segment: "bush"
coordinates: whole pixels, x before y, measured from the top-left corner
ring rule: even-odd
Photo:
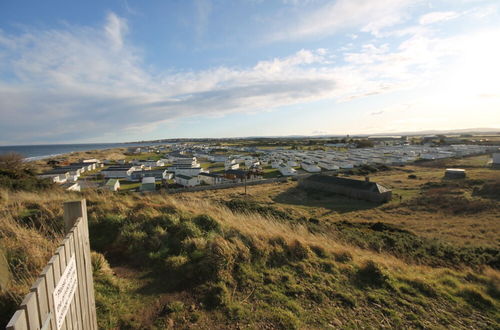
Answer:
[[[216,220],[211,217],[207,215],[199,215],[194,218],[193,221],[196,225],[204,231],[206,232],[213,231],[220,231],[220,225]]]
[[[310,254],[310,250],[303,244],[297,240],[293,241],[288,247],[288,259],[292,261],[300,261],[308,258]]]
[[[352,261],[353,258],[351,253],[347,251],[340,251],[342,252],[338,252],[334,253],[334,259],[339,262],[344,263],[346,263]]]
[[[229,291],[226,286],[223,282],[219,282],[215,284],[211,284],[206,287],[204,299],[205,306],[209,309],[214,309],[219,307],[223,307],[228,305],[230,297],[229,295]]]
[[[182,312],[185,308],[184,303],[180,301],[174,301],[165,306],[165,311],[167,314],[174,313]]]
[[[385,286],[388,282],[388,278],[377,263],[371,260],[369,260],[358,270],[357,275],[357,279],[359,283],[363,286],[369,286],[380,287]]]
[[[296,316],[290,311],[277,307],[271,307],[268,313],[269,313],[268,320],[271,321],[276,329],[300,329],[300,322]]]
[[[108,214],[96,220],[97,219],[91,219],[89,226],[90,236],[90,241],[92,249],[101,252],[103,252],[114,243],[120,232],[122,227],[125,223],[125,218],[120,215],[116,214]]]
[[[468,303],[472,306],[480,310],[488,309],[492,309],[494,307],[494,303],[488,298],[483,296],[482,293],[481,293],[474,289],[464,289],[459,292],[459,296],[460,296]]]

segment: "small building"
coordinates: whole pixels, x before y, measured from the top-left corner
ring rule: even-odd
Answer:
[[[315,164],[311,162],[307,162],[305,161],[301,163],[301,167],[306,171],[311,173],[320,172],[321,172],[320,166],[319,168],[316,164]]]
[[[352,198],[364,200],[381,203],[390,201],[392,198],[392,191],[375,182],[370,182],[368,179],[364,180],[359,180],[319,174],[312,175],[299,181],[299,188],[322,191],[343,195]]]
[[[144,177],[142,180],[140,188],[140,191],[146,192],[155,191],[156,189],[156,181],[154,177]]]
[[[175,176],[175,181],[176,183],[185,187],[191,187],[199,185],[199,181],[198,176],[193,176],[193,177],[180,174]]]
[[[465,178],[466,176],[466,171],[463,169],[450,168],[445,170],[445,175],[444,177],[448,179],[458,179]]]
[[[131,175],[135,168],[131,166],[111,166],[101,171],[103,172],[100,172],[107,178],[127,178]]]
[[[258,173],[253,171],[237,170],[226,170],[224,174],[225,178],[238,182],[238,181],[242,182],[246,180],[253,180],[261,178],[261,177]]]
[[[210,185],[215,185],[223,183],[224,179],[224,177],[223,176],[211,173],[209,173],[201,172],[198,176],[200,182]]]
[[[118,179],[109,179],[105,185],[105,188],[111,191],[118,191],[120,188],[120,183]]]
[[[293,168],[289,166],[282,164],[278,169],[281,174],[281,175],[286,176],[293,176],[297,175],[297,171]]]
[[[67,182],[61,185],[66,191],[81,191],[81,187],[79,183],[77,182]]]
[[[500,152],[497,152],[492,154],[492,165],[495,166],[500,166]]]

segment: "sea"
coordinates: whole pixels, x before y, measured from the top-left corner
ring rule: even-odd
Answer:
[[[120,148],[148,146],[162,144],[168,144],[166,143],[154,143],[151,142],[147,143],[109,143],[87,144],[60,144],[38,145],[29,145],[7,146],[0,146],[0,154],[12,153],[13,152],[18,153],[24,156],[26,161],[30,161],[54,157],[64,154],[80,151],[99,150],[115,148]]]

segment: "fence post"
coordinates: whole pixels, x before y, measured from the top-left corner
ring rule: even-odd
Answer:
[[[78,319],[86,318],[83,322],[85,326],[89,326],[90,329],[97,329],[97,322],[95,302],[90,249],[86,200],[82,199],[77,201],[69,201],[64,203],[64,214],[65,230],[68,234],[74,226],[78,218],[81,218],[80,222],[77,227],[78,236],[81,240],[80,244],[76,244],[77,248],[80,246],[83,253],[83,263],[81,266],[83,270],[84,278],[79,278],[78,282],[80,302],[81,302],[80,307],[87,310],[85,312],[81,310]],[[87,302],[82,301],[84,297],[87,298]],[[86,289],[86,293],[82,291]]]

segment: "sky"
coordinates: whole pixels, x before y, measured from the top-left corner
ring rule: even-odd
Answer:
[[[168,138],[202,138],[262,136],[370,134],[435,129],[500,128],[500,0],[220,0],[94,0],[78,1],[56,0],[0,0],[0,145],[67,143],[119,142]]]

